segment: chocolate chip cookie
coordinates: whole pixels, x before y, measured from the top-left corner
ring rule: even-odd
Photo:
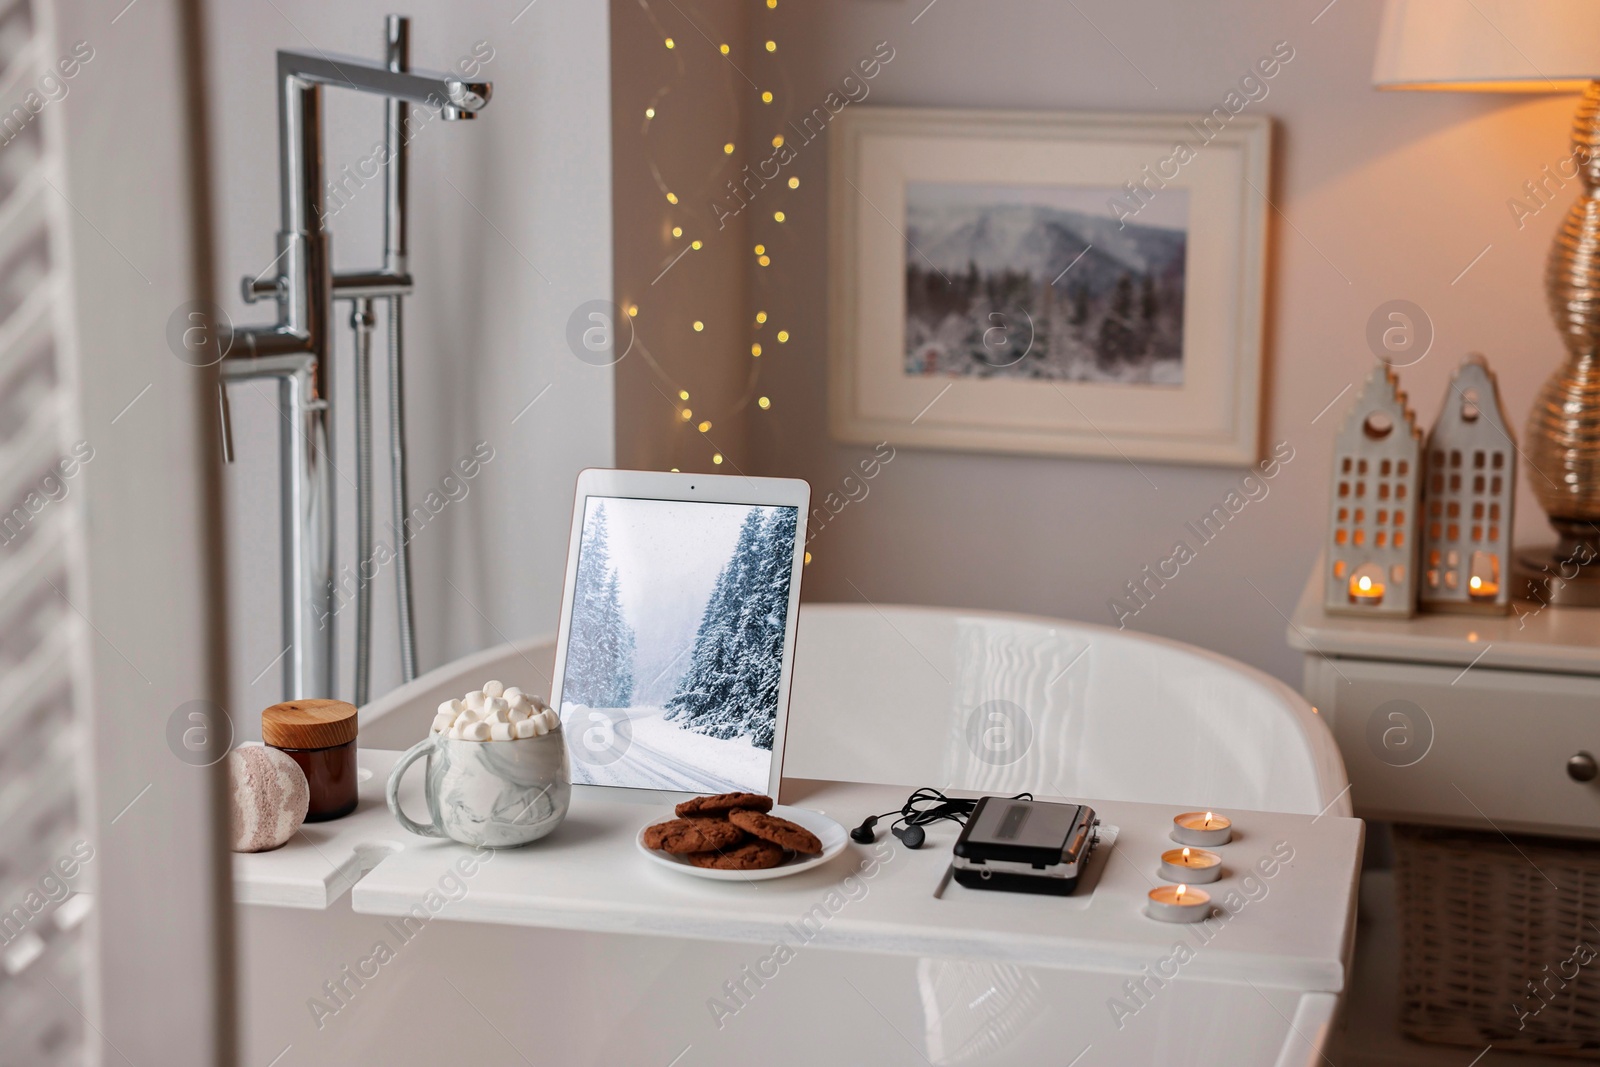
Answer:
[[[808,830],[794,822],[759,811],[739,809],[728,812],[728,821],[733,825],[764,841],[770,842],[784,849],[811,855],[820,854],[823,850],[820,840]]]
[[[741,792],[735,792],[717,795],[692,798],[677,805],[674,813],[681,818],[695,816],[723,818],[730,812],[735,810],[770,811],[774,803],[772,798],[765,795]]]
[[[692,852],[685,856],[689,863],[698,867],[728,870],[758,870],[776,867],[784,861],[785,853],[781,847],[768,841],[756,839],[734,848],[718,851],[712,850]]]
[[[675,819],[653,825],[644,830],[643,840],[646,847],[677,854],[691,853],[723,849],[738,845],[745,840],[745,832],[725,820],[699,817]]]

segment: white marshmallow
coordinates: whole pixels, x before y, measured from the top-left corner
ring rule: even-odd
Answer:
[[[434,717],[431,728],[431,732],[439,732],[450,729],[453,724],[455,719],[454,713],[442,713]]]
[[[520,704],[511,704],[507,716],[509,722],[514,723],[529,719],[537,712],[529,703],[524,702]]]
[[[487,700],[487,695],[480,691],[475,691],[467,694],[464,699],[464,704],[466,709],[475,713],[481,713]]]
[[[506,687],[501,695],[512,705],[515,706],[521,701],[526,699],[522,690],[518,687],[513,686],[511,687]]]
[[[509,705],[503,698],[492,697],[487,700],[483,714],[483,720],[492,723],[504,723],[509,721]]]
[[[547,707],[539,713],[537,717],[545,726],[547,731],[559,728],[560,724],[560,720],[554,710]]]
[[[548,727],[537,715],[526,721],[532,724],[534,736],[543,736],[550,732]]]
[[[464,724],[458,721],[450,727],[448,731],[448,737],[455,739],[463,739]]]
[[[461,737],[466,740],[477,741],[484,741],[489,740],[491,733],[491,725],[483,721],[476,721],[463,728]]]
[[[514,736],[512,724],[501,722],[496,722],[490,726],[490,740],[497,741],[508,741],[513,739]]]
[[[483,685],[482,691],[486,697],[494,698],[503,696],[505,688],[501,682],[496,680],[490,680]]]
[[[438,706],[437,711],[437,715],[442,716],[449,714],[453,719],[455,714],[454,701],[445,701]]]
[[[530,738],[536,736],[536,727],[534,722],[530,719],[523,719],[510,724],[515,738],[521,739]]]
[[[466,704],[464,699],[457,698],[449,702],[453,711],[458,714],[466,709]]]

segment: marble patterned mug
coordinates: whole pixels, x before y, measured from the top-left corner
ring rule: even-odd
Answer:
[[[467,845],[500,848],[517,847],[547,835],[563,821],[570,803],[571,779],[563,730],[557,729],[543,735],[504,741],[468,741],[434,733],[407,751],[396,764],[388,780],[386,796],[391,811],[404,829],[422,836],[448,838]],[[432,823],[417,823],[407,816],[398,802],[400,782],[411,764],[425,756],[428,760],[425,773],[425,797]]]

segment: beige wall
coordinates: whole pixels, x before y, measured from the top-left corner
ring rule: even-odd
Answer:
[[[745,436],[750,384],[745,374],[749,341],[744,266],[748,253],[744,220],[735,219],[721,227],[709,207],[712,197],[750,158],[741,133],[741,111],[752,102],[753,91],[735,67],[748,68],[748,0],[706,0],[691,7],[612,0],[612,120],[616,301],[623,309],[637,305],[635,347],[616,366],[617,467],[728,473],[748,472],[752,460]],[[728,42],[730,54],[724,59],[717,46]],[[715,466],[711,456],[721,453],[727,462]],[[666,201],[665,191],[679,197],[676,206]],[[702,248],[684,251],[696,239]]]
[[[787,84],[794,112],[809,110],[877,41],[890,41],[896,55],[874,82],[866,104],[1139,111],[1210,110],[1277,41],[1289,41],[1296,54],[1255,109],[1278,123],[1269,262],[1264,448],[1286,441],[1295,453],[1262,500],[1250,504],[1129,625],[1215,649],[1297,682],[1299,664],[1284,642],[1285,622],[1320,546],[1331,439],[1350,395],[1313,425],[1311,421],[1373,362],[1363,335],[1369,315],[1384,301],[1404,297],[1426,308],[1437,331],[1432,352],[1401,378],[1425,427],[1437,416],[1450,372],[1469,349],[1487,353],[1519,432],[1535,391],[1561,353],[1540,297],[1543,258],[1573,187],[1519,228],[1506,202],[1565,153],[1565,133],[1576,98],[1378,93],[1369,84],[1379,9],[1378,0],[1340,0],[1330,7],[1230,0],[1208,4],[937,0],[808,0],[750,14],[750,46],[771,35],[780,50],[756,62],[756,80]],[[1082,460],[900,450],[857,501],[816,534],[805,590],[809,599],[964,605],[1114,622],[1106,602],[1145,567],[1169,555],[1186,522],[1207,511],[1237,485],[1241,470]],[[773,410],[752,413],[745,470],[806,477],[819,497],[830,492],[870,449],[829,442],[826,415],[826,135],[799,154],[800,189],[781,192],[791,220],[780,228],[756,211],[747,239],[773,246],[772,268],[746,267],[752,291],[795,337],[762,367]],[[766,143],[782,116],[747,106],[746,142]],[[1525,492],[1517,531],[1523,542],[1548,539],[1542,516]]]

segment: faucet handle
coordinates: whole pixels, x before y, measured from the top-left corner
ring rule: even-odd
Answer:
[[[287,290],[287,279],[281,275],[271,278],[263,278],[246,274],[241,280],[241,293],[243,301],[247,304],[252,304],[269,297],[276,299]]]

